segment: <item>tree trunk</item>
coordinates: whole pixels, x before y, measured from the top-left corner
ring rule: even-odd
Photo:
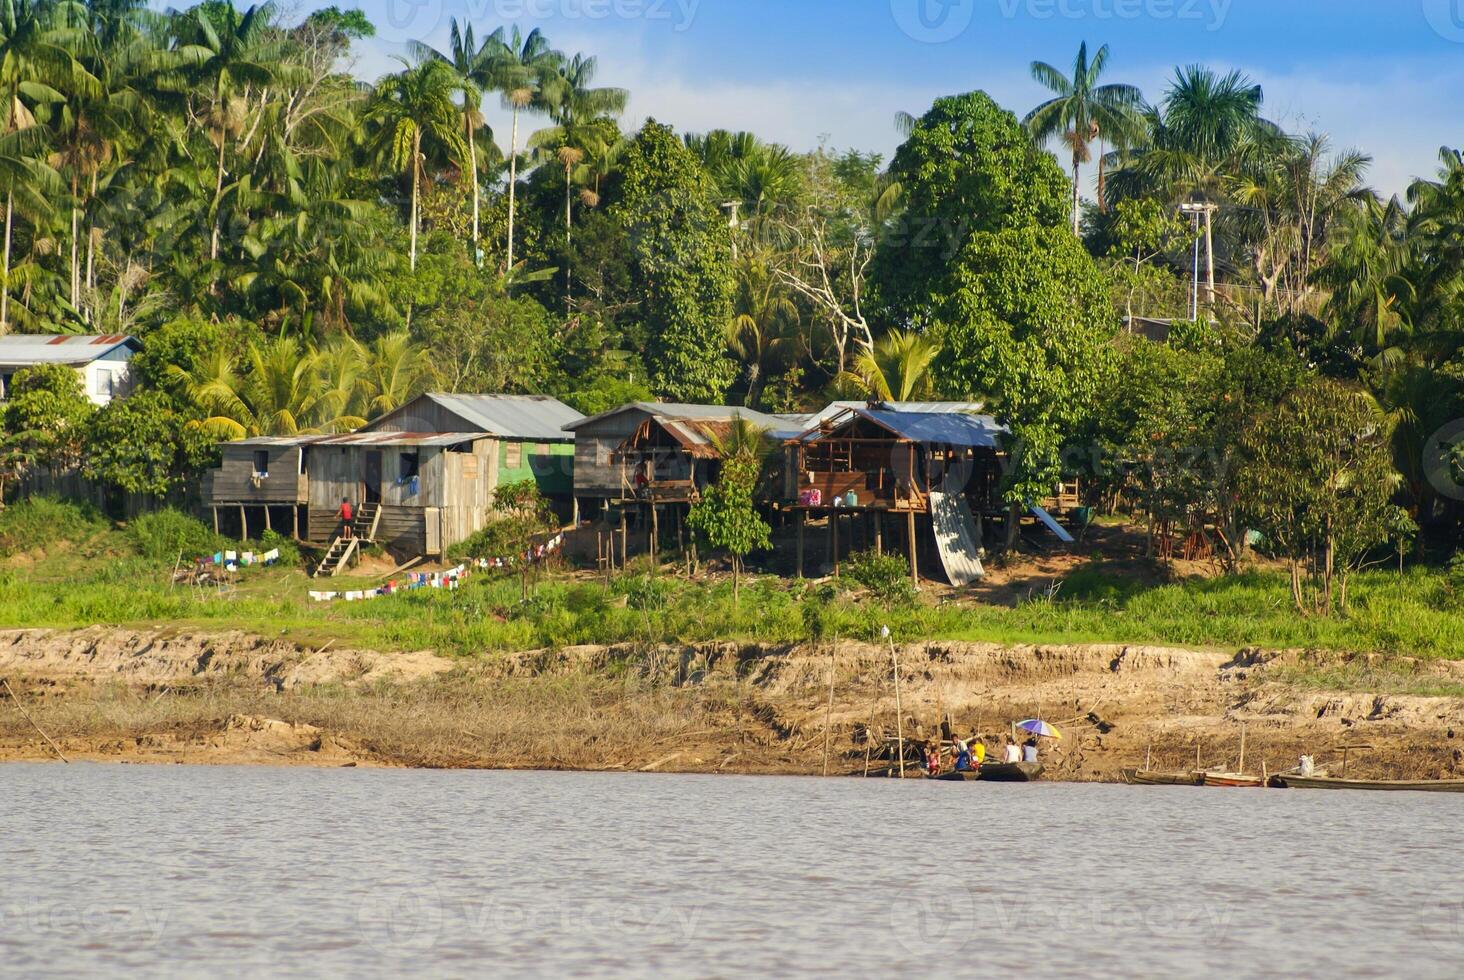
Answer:
[[[1080,176],[1081,160],[1079,151],[1075,149],[1073,154],[1072,201],[1072,229],[1075,236],[1080,235]]]
[[[3,256],[3,288],[0,288],[0,336],[9,332],[8,314],[13,220],[13,191],[8,189],[6,199]]]
[[[1100,139],[1100,146],[1098,158],[1097,202],[1100,213],[1107,214],[1106,197],[1106,170],[1104,157],[1105,153],[1103,143]]]
[[[78,182],[75,172],[71,176],[71,195],[72,199],[71,218],[70,269],[71,276],[70,287],[70,297],[73,308],[79,308],[80,276],[78,235],[79,229],[79,210],[77,206]]]
[[[220,141],[218,150],[214,202],[215,214],[211,233],[210,260],[217,260],[219,247],[221,206],[220,201],[224,174],[226,135],[221,129],[219,136]]]
[[[86,253],[86,269],[85,284],[89,293],[95,286],[95,256],[94,227],[89,213],[87,224],[87,231],[88,239]],[[88,203],[95,199],[97,191],[97,174],[94,169],[90,178],[90,186]],[[88,315],[94,315],[94,312]]]
[[[467,136],[468,142],[472,183],[472,248],[474,265],[481,268],[481,255],[479,247],[480,235],[480,197],[476,146],[474,138],[471,114],[465,111]]]
[[[739,600],[740,576],[740,557],[734,554],[732,557],[733,575],[733,604],[735,610],[738,606]]]
[[[506,273],[511,273],[514,263],[514,252],[516,205],[517,142],[519,121],[519,108],[514,106],[510,158],[508,224]]]
[[[572,244],[572,169],[567,163],[565,168],[566,182],[565,212],[566,230],[565,274],[566,302],[566,310],[572,312],[572,273],[570,251]]]
[[[415,272],[416,264],[418,229],[419,188],[421,167],[420,158],[420,132],[413,138],[412,183],[410,214],[410,228],[409,265],[410,271]]]

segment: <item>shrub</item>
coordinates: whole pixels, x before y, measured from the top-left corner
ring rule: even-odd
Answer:
[[[871,551],[855,554],[844,564],[843,575],[871,592],[879,602],[887,606],[906,605],[913,602],[916,594],[905,560],[895,555],[887,554],[883,555]]]
[[[0,555],[7,555],[37,547],[44,547],[57,543],[82,541],[106,529],[107,525],[100,513],[91,505],[42,496],[29,498],[0,511]]]
[[[141,516],[127,524],[126,534],[137,553],[147,560],[158,563],[173,563],[182,551],[185,561],[229,547],[231,543],[217,535],[200,521],[175,509],[166,509]]]

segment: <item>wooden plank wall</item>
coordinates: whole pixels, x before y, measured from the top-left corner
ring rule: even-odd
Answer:
[[[614,453],[650,414],[634,409],[579,428],[575,432],[574,486],[576,495],[587,497],[618,497],[622,490],[622,474],[619,462],[613,459]]]
[[[224,444],[221,465],[207,474],[206,498],[209,503],[298,503],[306,500],[305,481],[300,472],[300,447],[294,446],[256,448]],[[268,475],[257,489],[253,484],[255,451],[264,451],[269,454]]]

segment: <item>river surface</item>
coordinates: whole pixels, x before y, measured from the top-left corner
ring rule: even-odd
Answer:
[[[1033,976],[1458,976],[1464,946],[1464,797],[1069,785],[1012,786],[875,780],[23,764],[0,766],[0,974],[32,976],[143,973],[164,976],[483,975],[761,976],[805,973],[835,976],[1029,974]]]

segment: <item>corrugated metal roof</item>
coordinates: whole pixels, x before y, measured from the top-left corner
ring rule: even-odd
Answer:
[[[568,431],[627,412],[638,411],[658,419],[709,422],[730,422],[738,416],[765,430],[773,437],[780,440],[794,438],[806,427],[791,423],[787,418],[765,414],[745,407],[651,402],[633,402],[565,426]]]
[[[141,343],[131,336],[117,334],[95,335],[8,334],[0,337],[0,364],[16,367],[40,363],[55,363],[73,365],[90,363],[121,346],[129,346],[133,351],[141,349]]]
[[[421,396],[460,418],[467,428],[477,429],[501,438],[529,441],[564,442],[573,438],[564,431],[564,426],[582,419],[582,414],[551,396],[531,395],[427,393]],[[373,431],[388,420],[410,410],[416,400],[368,425],[364,431]]]
[[[229,446],[256,448],[304,446],[349,446],[353,445],[445,447],[474,442],[487,437],[485,433],[422,433],[400,432],[363,432],[352,433],[309,435],[286,437],[255,437],[223,444]]]
[[[850,421],[856,418],[866,419],[888,430],[900,438],[921,443],[967,448],[999,449],[1002,437],[1010,432],[993,417],[958,413],[915,412],[855,407],[846,409]],[[815,429],[801,435],[805,441],[816,441],[828,434]]]
[[[881,402],[878,406],[900,411],[927,414],[982,414],[986,407],[983,402],[967,401],[941,401],[939,402]],[[867,408],[871,405],[866,399],[858,401],[835,401],[821,411],[803,417],[806,422],[799,431],[810,429],[848,409]]]

